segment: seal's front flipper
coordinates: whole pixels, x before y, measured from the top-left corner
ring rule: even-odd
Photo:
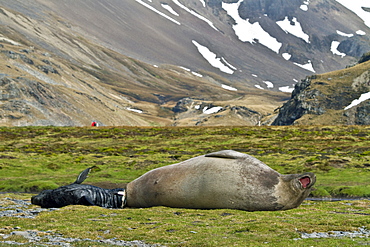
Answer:
[[[242,158],[246,156],[247,155],[233,150],[222,150],[217,152],[206,154],[205,157],[223,158],[231,159],[235,159]]]
[[[74,183],[75,184],[80,184],[87,178],[90,171],[91,171],[92,167],[90,168],[88,168],[81,172]]]
[[[78,203],[77,201],[76,205],[94,206],[101,206],[99,205],[95,205],[95,203],[89,198],[85,196],[82,196],[79,200],[78,198]]]

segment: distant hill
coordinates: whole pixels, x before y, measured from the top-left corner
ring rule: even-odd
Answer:
[[[360,59],[359,64],[345,69],[308,77],[296,85],[290,100],[279,109],[279,113],[272,125],[334,125],[338,124],[355,125],[370,125],[370,54],[366,54]]]
[[[138,126],[169,125],[254,125],[271,124],[278,113],[273,111],[288,100],[295,85],[304,77],[340,69],[355,63],[364,52],[370,51],[368,15],[369,4],[360,5],[343,0],[287,0],[283,1],[261,0],[135,0],[122,1],[102,0],[57,1],[41,0],[30,1],[15,0],[0,0],[0,125],[14,126],[33,125],[86,126],[95,121],[102,125],[134,125]]]

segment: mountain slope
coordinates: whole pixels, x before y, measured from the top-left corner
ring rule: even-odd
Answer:
[[[315,72],[324,72],[340,68],[355,61],[362,53],[369,50],[368,34],[370,30],[366,18],[366,7],[352,11],[335,0],[318,0],[313,2],[300,0],[272,1],[252,0],[149,0],[114,1],[110,0],[48,1],[0,0],[0,66],[2,70],[0,86],[0,125],[87,125],[94,120],[103,125],[246,125],[269,124],[274,116],[273,110],[287,100],[294,84],[300,79]]]
[[[94,120],[103,125],[137,125],[141,126],[156,125],[171,125],[175,114],[172,109],[180,99],[195,96],[205,102],[210,103],[214,100],[223,101],[250,95],[261,90],[237,91],[230,87],[227,80],[213,73],[205,71],[202,77],[192,71],[172,65],[164,65],[160,68],[123,55],[101,45],[95,40],[82,37],[79,29],[57,16],[46,14],[42,11],[42,7],[34,5],[33,14],[25,15],[20,12],[5,8],[0,8],[0,20],[3,25],[0,26],[0,66],[1,70],[0,97],[0,117],[1,125],[60,125],[87,126]],[[284,94],[278,94],[272,97],[270,110],[282,103],[288,96]],[[13,8],[20,10],[28,5],[13,6]],[[254,106],[255,111],[265,107]],[[265,96],[256,96],[261,98]]]
[[[368,36],[369,28],[361,18],[335,0],[320,0],[311,2],[302,0],[268,1],[256,0],[212,0],[208,1],[188,0],[171,0],[89,1],[56,1],[38,0],[63,17],[79,26],[87,33],[118,52],[151,64],[171,64],[185,67],[197,72],[204,70],[216,73],[231,81],[232,85],[237,88],[247,85],[278,91],[280,87],[290,87],[298,80],[313,73],[321,73],[343,68],[348,64],[352,63],[364,52],[369,51]],[[200,49],[207,49],[221,60],[213,67],[205,58]]]

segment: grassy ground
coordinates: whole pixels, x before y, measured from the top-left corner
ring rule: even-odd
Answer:
[[[8,234],[16,229],[20,231],[32,230],[40,232],[40,237],[46,234],[61,234],[65,237],[97,239],[138,240],[168,246],[276,246],[282,247],[311,246],[353,246],[370,245],[369,238],[335,238],[301,239],[301,233],[337,231],[357,231],[359,227],[370,225],[370,200],[365,200],[352,201],[328,202],[305,201],[299,208],[286,211],[264,212],[248,212],[228,209],[214,210],[179,209],[162,207],[157,207],[142,209],[117,209],[111,210],[98,207],[68,206],[56,211],[40,213],[35,219],[25,219],[10,217],[1,217],[0,234]],[[3,197],[29,198],[30,194],[0,194],[0,204]],[[7,241],[28,242],[24,238],[17,236],[6,239]],[[102,244],[81,243],[73,244],[73,246],[102,246]]]
[[[88,167],[95,166],[86,182],[103,187],[120,187],[147,171],[157,167],[179,162],[195,156],[224,149],[232,149],[253,155],[281,173],[299,173],[307,171],[316,172],[317,182],[313,196],[370,197],[370,126],[346,126],[300,127],[244,127],[138,128],[134,127],[108,128],[33,127],[11,128],[0,128],[0,191],[33,192],[72,183],[80,172]],[[70,206],[57,211],[42,213],[34,219],[25,219],[2,217],[1,222],[0,233],[6,233],[17,226],[24,230],[28,229],[49,230],[60,233],[67,237],[110,238],[115,237],[122,240],[143,240],[149,243],[158,243],[170,246],[347,246],[354,246],[370,244],[368,239],[353,239],[341,238],[293,240],[300,237],[300,232],[355,231],[358,227],[370,225],[370,200],[354,201],[328,202],[307,201],[297,209],[274,212],[248,212],[233,210],[197,210],[157,207],[146,209],[134,209],[110,210],[96,207]],[[0,198],[8,197],[29,198],[31,194],[3,194]]]
[[[290,127],[210,127],[136,128],[132,127],[118,128],[89,128],[45,127],[0,128],[0,191],[33,192],[72,183],[80,172],[88,167],[96,166],[86,182],[106,187],[122,186],[149,170],[158,167],[179,162],[206,153],[227,149],[233,149],[254,156],[282,174],[297,173],[308,171],[315,172],[318,179],[313,196],[331,196],[352,197],[370,196],[369,174],[370,170],[370,127],[363,126]]]

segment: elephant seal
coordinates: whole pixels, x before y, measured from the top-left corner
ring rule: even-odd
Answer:
[[[298,207],[309,194],[316,179],[314,174],[309,172],[301,174],[282,175],[254,157],[231,150],[225,150],[200,156],[178,163],[158,168],[150,171],[128,184],[126,190],[128,207],[141,207],[164,206],[182,208],[213,209],[236,209],[250,211],[286,210]]]
[[[316,180],[315,174],[309,172],[301,174],[282,175],[254,157],[231,150],[225,150],[200,156],[178,163],[151,170],[128,184],[126,189],[120,188],[109,190],[90,185],[80,185],[86,178],[91,168],[84,170],[73,184],[63,186],[53,190],[46,190],[31,198],[31,202],[42,207],[61,207],[69,205],[92,205],[110,208],[139,207],[165,206],[183,208],[212,209],[236,209],[249,211],[284,210],[298,207],[309,194]]]
[[[79,175],[74,183],[51,190],[44,190],[39,194],[31,198],[31,203],[40,206],[44,208],[56,208],[63,207],[69,205],[75,205],[98,206],[108,208],[122,208],[125,204],[125,189],[121,188],[113,189],[105,189],[90,185],[82,185],[81,183],[86,179],[88,175],[92,168],[88,168],[79,174]]]

